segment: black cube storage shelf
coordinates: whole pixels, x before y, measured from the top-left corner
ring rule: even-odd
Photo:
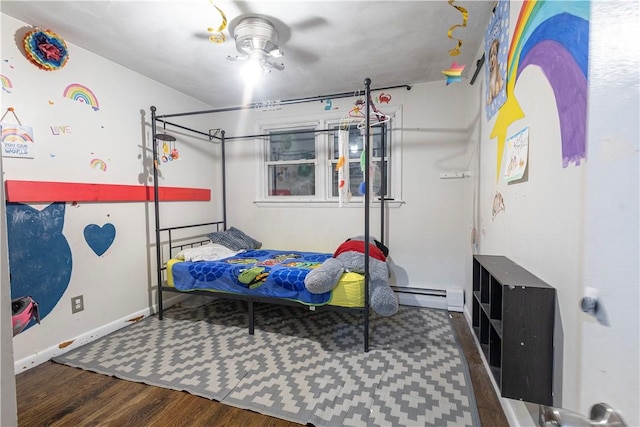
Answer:
[[[554,288],[506,257],[490,255],[473,255],[473,266],[472,326],[486,360],[503,397],[553,406],[553,388],[554,332],[556,292]]]

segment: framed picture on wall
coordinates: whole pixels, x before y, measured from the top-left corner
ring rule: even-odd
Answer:
[[[485,44],[486,102],[486,106],[487,120],[491,119],[498,109],[503,105],[506,100],[507,66],[509,46],[509,14],[510,9],[508,0],[501,0],[496,5],[486,32],[485,39]]]
[[[33,127],[15,124],[0,123],[2,138],[1,137],[2,155],[4,157],[35,158],[35,151],[33,133]]]

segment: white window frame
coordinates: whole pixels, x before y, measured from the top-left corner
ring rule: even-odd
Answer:
[[[316,132],[315,144],[316,156],[314,164],[315,178],[315,196],[269,196],[268,166],[277,162],[268,162],[269,148],[269,141],[267,136],[260,138],[257,151],[258,173],[256,185],[256,198],[254,203],[260,206],[277,206],[288,205],[292,207],[303,204],[307,207],[313,206],[322,207],[337,207],[339,203],[339,198],[332,196],[331,153],[332,147],[329,140],[329,132]],[[402,106],[390,108],[377,106],[378,109],[391,117],[387,141],[388,158],[387,171],[389,175],[390,186],[387,191],[385,203],[391,207],[398,207],[403,204],[402,193]],[[337,115],[326,115],[321,118],[297,117],[278,118],[256,123],[257,133],[261,135],[265,135],[272,131],[282,131],[309,128],[320,130],[339,125],[342,117]],[[361,207],[365,197],[354,193],[350,202],[343,207]],[[380,204],[378,196],[370,198],[371,204]]]

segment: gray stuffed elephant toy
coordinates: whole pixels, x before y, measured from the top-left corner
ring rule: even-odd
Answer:
[[[339,246],[332,258],[328,258],[324,263],[307,274],[304,281],[306,289],[311,293],[318,294],[328,292],[334,289],[345,271],[364,273],[365,264],[364,251],[364,239],[357,237],[348,240]],[[386,256],[377,246],[369,244],[369,255],[369,298],[370,306],[374,312],[382,316],[391,316],[398,311],[398,299],[389,284],[389,272],[386,260]]]

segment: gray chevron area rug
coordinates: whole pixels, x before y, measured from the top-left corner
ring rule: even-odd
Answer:
[[[402,306],[393,317],[370,316],[370,352],[363,351],[361,314],[329,310],[311,311],[302,307],[255,304],[255,335],[248,335],[246,307],[241,301],[217,299],[195,308],[181,303],[166,311],[162,321],[152,316],[53,359],[55,362],[131,381],[182,391],[290,421],[318,426],[480,426],[468,369],[447,312],[442,310]]]

